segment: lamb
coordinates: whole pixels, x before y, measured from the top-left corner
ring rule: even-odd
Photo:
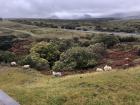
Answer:
[[[30,67],[30,65],[24,65],[23,68],[25,69],[29,69]]]
[[[60,72],[54,72],[53,70],[52,74],[53,76],[60,77],[62,76],[62,73]]]
[[[99,72],[103,72],[103,69],[101,68],[97,68],[96,71]]]
[[[112,70],[112,67],[107,65],[104,67],[104,71],[108,71]]]
[[[11,66],[17,66],[17,64],[14,60],[14,62],[11,62]]]

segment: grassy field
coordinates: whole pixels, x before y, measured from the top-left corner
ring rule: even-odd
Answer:
[[[36,29],[28,30],[37,36],[41,37],[42,38],[59,38],[70,39],[74,37],[84,37],[88,35],[88,34],[92,34],[88,32],[79,31],[75,30],[70,30],[60,29],[46,28],[40,28]]]
[[[0,22],[0,35],[11,35],[11,34],[19,37],[24,35],[28,35],[38,38],[63,38],[67,39],[75,37],[75,36],[80,37],[80,36],[83,37],[89,34],[92,34],[90,33],[81,31],[71,30],[59,29],[55,28],[57,29],[53,28],[42,28],[35,26],[22,24],[14,22],[6,21],[2,21],[4,22]]]
[[[60,77],[54,77],[49,75],[45,75],[35,70],[24,70],[20,67],[16,67],[0,66],[0,88],[16,100],[22,105],[140,105],[140,67],[131,68],[127,70],[116,70],[109,72],[105,72],[99,73],[95,72],[91,73],[79,74],[71,75],[59,78]],[[34,37],[43,39],[48,38],[72,38],[76,36],[83,37],[89,34],[95,33],[96,34],[104,33],[109,34],[113,32],[88,31],[74,30],[55,28],[50,28],[44,27],[44,28],[36,26],[22,24],[14,22],[6,21],[2,21],[4,22],[0,22],[0,35],[14,35],[19,37],[28,35],[33,37],[26,37],[31,39]],[[128,57],[132,54],[119,52],[114,54],[123,54],[123,55],[122,59],[119,59],[119,63],[124,60],[124,58]],[[126,36],[132,34],[122,33],[114,33],[113,34],[121,36]],[[139,64],[139,59],[136,59],[135,63]],[[126,57],[124,54],[129,54]],[[19,49],[19,47],[14,47]]]
[[[37,38],[59,38],[70,39],[74,37],[84,37],[88,35],[90,35],[94,33],[95,34],[111,34],[113,33],[114,35],[125,36],[134,36],[138,37],[140,36],[139,34],[131,33],[122,33],[118,32],[120,33],[110,32],[104,32],[93,30],[86,31],[76,30],[65,29],[57,28],[53,28],[43,27],[43,28],[38,26],[28,25],[23,24],[15,22],[9,21],[2,21],[4,22],[0,22],[0,35],[14,35],[20,38],[21,37],[25,36],[26,35],[31,36]],[[111,27],[113,27],[112,25]]]
[[[4,90],[6,92],[15,99],[22,105],[140,105],[140,67],[130,68],[132,69],[127,70],[123,70],[107,72],[99,73],[91,73],[68,76],[60,78],[49,76],[43,75],[38,72],[34,70],[29,71],[23,70],[20,68],[0,67],[0,89]]]

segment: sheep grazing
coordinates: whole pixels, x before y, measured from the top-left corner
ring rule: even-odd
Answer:
[[[54,72],[53,70],[52,74],[53,76],[60,77],[62,76],[62,73],[60,72]]]
[[[103,72],[103,69],[102,68],[98,68],[97,67],[96,72]]]
[[[129,65],[130,64],[126,64],[124,65],[128,67]]]
[[[125,60],[130,60],[130,58],[125,58]]]
[[[104,67],[104,71],[108,71],[112,70],[112,67],[107,65]]]
[[[24,65],[23,68],[25,69],[29,69],[30,67],[30,65]]]
[[[17,66],[17,63],[15,62],[11,62],[11,66]]]

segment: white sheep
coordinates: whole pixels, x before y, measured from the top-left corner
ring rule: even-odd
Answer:
[[[108,71],[112,70],[112,67],[107,65],[104,67],[104,71]]]
[[[103,72],[103,69],[101,68],[97,68],[96,71],[99,72]]]
[[[17,66],[17,63],[15,62],[11,62],[11,66]]]
[[[123,65],[128,67],[130,65],[128,64]]]
[[[130,60],[130,58],[125,58],[125,60]]]
[[[29,69],[30,67],[30,65],[24,65],[23,68],[25,69]]]
[[[54,72],[53,70],[52,75],[54,76],[58,76],[58,77],[62,76],[62,73],[60,72]]]

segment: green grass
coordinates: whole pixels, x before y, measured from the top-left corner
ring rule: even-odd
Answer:
[[[0,22],[0,35],[10,35],[8,34],[12,35],[11,34],[19,37],[24,35],[25,34],[38,38],[63,38],[67,39],[75,37],[75,36],[80,37],[80,36],[83,37],[89,34],[91,34],[91,33],[74,30],[66,30],[62,29],[48,28],[42,28],[35,26],[22,24],[14,22],[6,21],[2,21],[4,22]]]
[[[37,38],[59,38],[70,39],[74,37],[84,37],[88,35],[90,35],[94,33],[95,34],[110,34],[113,32],[103,32],[97,31],[93,30],[95,31],[90,30],[92,31],[89,31],[85,32],[87,31],[71,30],[63,29],[57,28],[59,29],[51,28],[43,28],[31,25],[27,25],[14,22],[8,21],[2,21],[4,22],[0,22],[0,35],[14,35],[19,37],[19,38],[25,35],[27,35]],[[121,33],[114,33],[115,35],[124,36],[128,36],[132,35],[138,37],[140,36],[140,35],[133,34]]]
[[[35,29],[29,30],[29,31],[36,35],[36,36],[46,38],[62,38],[69,39],[75,37],[84,37],[88,35],[88,34],[92,34],[91,33],[85,32],[74,30],[68,30],[62,29],[48,28],[37,28],[39,29]]]
[[[132,68],[128,70],[107,72],[101,73],[91,73],[75,75],[58,78],[50,76],[43,75],[38,72],[33,70],[29,71],[23,70],[20,68],[0,67],[0,88],[6,92],[15,99],[20,102],[21,105],[140,105],[140,67]]]

